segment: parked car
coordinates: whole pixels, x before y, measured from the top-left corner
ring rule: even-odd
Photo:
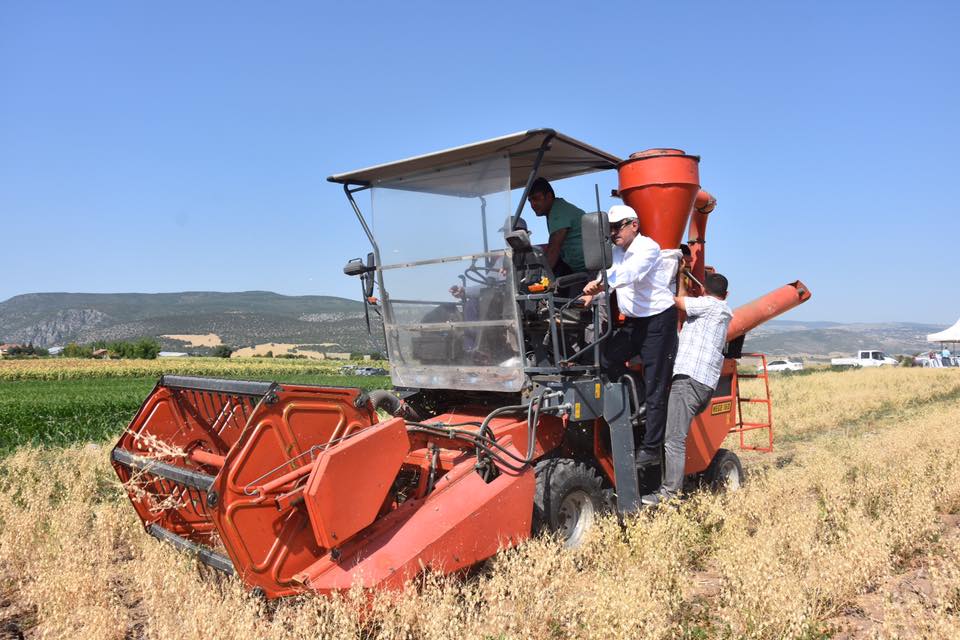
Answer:
[[[767,362],[767,372],[794,371],[803,370],[804,366],[802,362],[789,359],[778,359]],[[762,372],[763,366],[758,364],[757,369]]]
[[[375,376],[388,375],[387,370],[382,368],[376,367],[357,367],[353,375],[362,376]]]
[[[896,367],[899,363],[896,359],[885,355],[882,351],[876,350],[859,350],[857,357],[843,358],[835,358],[831,359],[831,365],[842,367],[878,367],[887,365]]]

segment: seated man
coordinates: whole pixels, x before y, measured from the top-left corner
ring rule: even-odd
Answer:
[[[536,179],[532,185],[528,197],[529,204],[538,217],[546,216],[549,236],[546,254],[548,263],[555,276],[562,276],[585,271],[585,267],[582,243],[582,218],[585,212],[561,198],[556,197],[552,187],[548,181],[542,177]],[[570,297],[579,293],[578,288],[571,290],[567,288],[559,294],[565,297]]]
[[[681,331],[668,403],[665,442],[665,466],[662,485],[655,493],[643,496],[640,502],[648,506],[677,497],[682,487],[685,467],[685,443],[692,420],[707,407],[718,383],[724,358],[723,350],[732,313],[726,302],[728,282],[724,276],[714,273],[705,278],[705,295],[698,297],[686,297],[685,277],[679,278],[679,292],[675,302],[677,307],[686,312],[686,319]]]

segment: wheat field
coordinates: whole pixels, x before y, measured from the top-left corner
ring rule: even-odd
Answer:
[[[744,454],[749,479],[742,490],[725,496],[699,492],[675,508],[642,513],[621,527],[612,518],[604,519],[581,548],[571,552],[542,537],[499,555],[466,580],[427,575],[398,593],[365,594],[357,590],[331,598],[311,596],[267,604],[245,593],[239,581],[226,579],[145,535],[108,466],[109,442],[48,449],[21,448],[0,460],[0,634],[31,638],[589,638],[698,638],[960,637],[960,369],[885,369],[773,377],[777,447],[773,454]]]
[[[235,358],[192,357],[188,358],[132,359],[104,360],[73,358],[14,359],[0,359],[0,381],[35,380],[61,380],[95,378],[158,377],[163,374],[195,375],[216,376],[234,378],[283,375],[330,374],[342,366],[343,362],[322,362],[306,360],[263,358]]]

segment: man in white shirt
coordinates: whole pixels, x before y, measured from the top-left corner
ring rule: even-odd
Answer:
[[[640,498],[643,505],[651,506],[676,497],[682,488],[685,466],[685,444],[691,421],[707,407],[718,383],[724,358],[723,350],[732,313],[726,302],[728,282],[724,276],[714,273],[706,277],[704,296],[687,298],[684,277],[680,278],[678,295],[675,302],[678,308],[685,311],[687,316],[679,336],[679,345],[673,371],[673,379],[669,395],[665,441],[665,466],[662,484],[658,491]]]
[[[630,206],[614,204],[608,214],[611,237],[614,244],[613,265],[607,272],[607,284],[616,292],[619,310],[625,317],[625,323],[616,329],[602,346],[601,363],[610,380],[616,381],[627,372],[627,361],[638,354],[643,362],[643,384],[639,390],[641,396],[645,397],[645,431],[643,441],[636,453],[636,465],[641,466],[659,462],[667,415],[667,399],[677,341],[677,315],[671,281],[677,265],[665,264],[661,257],[661,248],[654,240],[640,234],[637,214]],[[587,302],[603,290],[601,280],[597,279],[584,286]]]

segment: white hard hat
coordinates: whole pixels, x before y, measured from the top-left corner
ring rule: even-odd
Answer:
[[[608,222],[612,224],[621,222],[621,221],[629,219],[637,219],[638,217],[636,213],[632,207],[625,205],[620,204],[611,206],[608,212]]]

